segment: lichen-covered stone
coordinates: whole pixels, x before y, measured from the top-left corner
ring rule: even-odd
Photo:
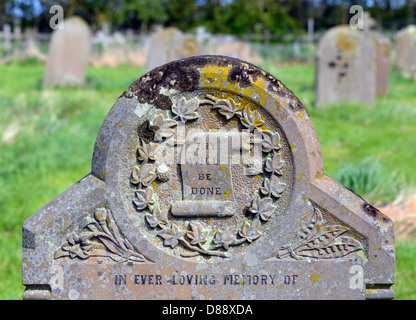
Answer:
[[[324,174],[319,142],[306,110],[292,92],[270,74],[246,62],[221,56],[199,56],[172,62],[151,71],[133,83],[120,97],[108,114],[98,134],[93,155],[92,172],[27,220],[23,227],[23,284],[27,287],[23,298],[30,299],[346,299],[392,298],[394,294],[390,287],[394,282],[394,247],[391,221],[365,201]],[[161,100],[170,101],[169,107],[160,105]]]

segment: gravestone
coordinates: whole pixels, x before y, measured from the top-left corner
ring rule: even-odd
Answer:
[[[22,297],[30,299],[372,299],[393,297],[395,256],[392,224],[390,220],[363,199],[325,175],[319,142],[307,112],[296,96],[273,76],[253,65],[233,58],[218,56],[199,56],[172,62],[154,69],[137,80],[121,95],[107,115],[98,134],[94,148],[91,173],[26,220],[23,226],[23,284],[27,287]]]
[[[390,75],[392,46],[390,39],[382,34],[373,32],[372,34],[376,47],[376,96],[383,96],[387,94]]]
[[[369,32],[362,31],[353,29],[348,26],[339,26],[329,29],[320,40],[318,46],[317,52],[316,83],[316,106],[322,106],[343,101],[352,101],[373,104],[376,96],[376,47]]]
[[[410,25],[405,28],[398,33],[397,38],[397,66],[400,71],[404,77],[409,78],[413,77],[416,81],[416,25]]]
[[[73,85],[81,85],[85,82],[85,78],[88,65],[91,47],[91,41],[92,37],[90,29],[86,22],[79,17],[72,17],[64,20],[64,28],[54,30],[51,37],[49,52],[47,59],[43,83],[45,86],[52,85],[64,86]]]
[[[158,66],[179,59],[199,55],[200,50],[198,42],[192,37],[183,33],[179,30],[173,27],[159,30],[152,39],[148,52],[146,64],[146,71],[149,71]]]

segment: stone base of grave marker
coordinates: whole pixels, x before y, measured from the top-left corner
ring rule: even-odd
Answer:
[[[246,62],[222,56],[200,56],[172,62],[157,68],[137,80],[122,94],[108,114],[98,134],[93,155],[92,172],[29,218],[23,225],[23,284],[27,287],[22,297],[30,299],[385,299],[394,297],[395,255],[392,223],[389,219],[360,197],[325,175],[319,142],[307,112],[295,95],[273,76]]]

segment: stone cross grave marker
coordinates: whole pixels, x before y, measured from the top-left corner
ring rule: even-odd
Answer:
[[[88,67],[90,54],[92,37],[90,29],[86,22],[79,17],[72,17],[64,20],[64,28],[54,30],[51,37],[49,52],[46,63],[45,73],[43,80],[43,84],[47,86],[50,85],[64,86],[73,85],[82,85],[85,81],[86,72]]]
[[[332,28],[326,32],[319,42],[317,51],[316,104],[318,107],[341,101],[352,101],[373,104],[376,96],[376,47],[369,32],[362,31],[353,29],[348,26],[338,26]]]
[[[325,175],[319,142],[307,112],[298,98],[277,79],[254,65],[232,58],[220,56],[198,56],[168,63],[149,72],[133,83],[119,98],[104,120],[95,143],[91,173],[26,220],[23,227],[23,279],[25,299],[357,299],[391,298],[395,295],[390,287],[394,282],[394,249],[392,224],[389,219],[360,197]]]

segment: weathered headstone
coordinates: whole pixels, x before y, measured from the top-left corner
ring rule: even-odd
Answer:
[[[337,26],[327,31],[324,36],[320,39],[317,50],[316,105],[321,106],[342,101],[353,101],[373,104],[376,96],[376,47],[371,38],[371,33],[353,29],[348,26]]]
[[[376,96],[383,96],[387,94],[390,75],[392,46],[391,42],[389,38],[381,34],[373,32],[372,35],[374,42],[376,46]]]
[[[26,287],[24,299],[368,299],[393,297],[395,255],[391,221],[363,199],[325,175],[319,142],[306,110],[294,94],[273,76],[248,63],[232,58],[216,56],[200,56],[172,62],[149,72],[132,84],[119,98],[105,119],[98,135],[93,153],[92,172],[25,221],[23,228],[23,283]]]
[[[92,34],[89,27],[85,21],[78,17],[72,17],[65,20],[63,29],[57,29],[52,33],[49,50],[43,82],[44,85],[56,85],[60,86],[75,85],[80,85],[84,83],[90,55]]]
[[[416,81],[416,25],[410,25],[405,28],[398,33],[397,38],[397,68],[401,71],[402,75],[409,78],[413,77]]]
[[[146,64],[146,71],[149,71],[156,67],[178,59],[199,55],[200,50],[198,42],[191,36],[185,34],[175,28],[171,27],[158,31],[152,39],[149,49]]]

